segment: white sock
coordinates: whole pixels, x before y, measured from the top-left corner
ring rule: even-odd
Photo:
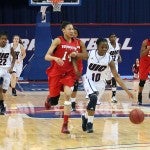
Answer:
[[[95,116],[88,116],[88,123],[91,122],[89,123],[93,123],[94,117]]]

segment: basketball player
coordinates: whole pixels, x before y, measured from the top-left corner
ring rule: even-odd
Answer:
[[[16,56],[14,51],[13,48],[11,48],[10,44],[7,43],[8,38],[7,33],[2,31],[1,33],[0,31],[0,115],[4,115],[6,110],[4,106],[4,96],[6,92],[8,89],[10,83],[10,79],[11,77],[10,73],[12,73],[12,70],[14,66]],[[12,60],[11,58],[12,56]]]
[[[138,104],[141,105],[142,105],[142,92],[146,81],[148,77],[148,75],[150,72],[150,39],[145,39],[142,44],[140,54],[140,59],[139,74],[140,83],[139,81],[138,99]]]
[[[120,51],[120,45],[116,40],[116,34],[112,33],[109,35],[109,41],[108,43],[109,47],[108,52],[111,56],[113,61],[114,61],[116,67],[117,73],[118,71],[118,62],[119,62],[123,61],[121,60]],[[112,74],[112,80],[111,78],[112,84],[112,96],[111,100],[113,103],[117,103],[117,100],[115,96],[116,96],[117,85],[114,77],[113,76]]]
[[[133,74],[134,73],[133,79],[138,79],[139,77],[139,59],[137,57],[135,64],[133,64],[132,69]]]
[[[72,88],[77,78],[76,79],[76,74],[80,74],[77,66],[74,60],[79,57],[81,56],[81,54],[77,52],[78,41],[74,36],[74,29],[73,25],[69,22],[63,22],[61,26],[62,31],[64,36],[60,36],[54,39],[48,51],[45,56],[45,60],[50,61],[51,61],[51,65],[47,70],[49,89],[49,95],[46,100],[45,105],[46,109],[51,109],[49,108],[53,105],[54,106],[58,104],[59,99],[61,90],[65,91],[64,92],[65,99],[64,106],[64,121],[61,132],[67,134],[71,133],[68,129],[68,120],[71,110],[71,104],[70,99],[72,92]]]
[[[85,45],[81,40],[77,38],[79,35],[79,31],[75,26],[74,29],[74,36],[78,42],[77,50],[80,55],[80,57],[78,57],[77,64],[78,69],[81,75],[82,75],[83,66],[82,61],[82,59],[87,59],[88,57],[88,56]],[[79,82],[79,78],[78,78],[75,83],[74,86],[73,91],[71,97],[71,103],[72,111],[76,111],[76,98]]]
[[[22,44],[22,42],[19,36],[20,35],[16,35],[14,36],[13,37],[13,43],[11,43],[11,47],[13,48],[16,53],[16,59],[15,64],[13,68],[13,72],[11,76],[11,82],[12,94],[13,96],[17,96],[16,89],[15,90],[16,84],[19,78],[22,71],[23,65],[23,59],[25,58],[26,54],[25,49]]]
[[[114,61],[112,59],[111,55],[108,53],[107,53],[109,46],[108,48],[108,43],[106,39],[99,38],[96,43],[97,45],[97,50],[91,50],[89,53],[89,57],[88,61],[86,74],[83,77],[83,82],[86,93],[89,97],[89,101],[87,105],[85,114],[82,115],[82,127],[83,131],[87,131],[87,133],[92,133],[93,131],[93,122],[97,99],[101,97],[104,92],[106,83],[107,73],[108,73],[107,68],[109,67],[115,79],[121,87],[125,90],[129,97],[129,98],[133,98],[133,95],[129,91],[118,74],[116,69]]]

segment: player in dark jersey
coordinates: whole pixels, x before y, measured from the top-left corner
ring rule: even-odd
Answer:
[[[71,102],[69,101],[71,96],[72,91],[72,87],[73,87],[79,73],[79,72],[78,68],[76,64],[76,59],[79,57],[83,57],[77,51],[78,42],[76,38],[74,38],[74,29],[73,25],[69,22],[63,22],[61,26],[63,34],[63,36],[60,36],[55,39],[54,40],[45,56],[45,60],[50,61],[51,61],[51,65],[50,66],[47,70],[49,89],[49,94],[45,103],[46,110],[47,109],[51,109],[49,108],[53,105],[54,106],[58,104],[60,93],[63,89],[65,98],[64,107],[64,121],[61,132],[67,134],[71,133],[68,129],[68,120],[71,110]]]
[[[142,92],[146,81],[148,77],[148,75],[150,72],[150,39],[145,39],[142,44],[140,54],[140,59],[139,74],[140,83],[139,81],[138,99],[138,104],[141,105],[142,105]]]

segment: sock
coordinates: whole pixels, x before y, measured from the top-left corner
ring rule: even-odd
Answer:
[[[95,116],[88,116],[88,123],[91,122],[89,123],[93,123],[94,117]]]
[[[75,102],[76,100],[76,98],[70,98],[71,103],[72,102]]]
[[[64,123],[68,123],[68,120],[69,116],[68,115],[64,115]]]

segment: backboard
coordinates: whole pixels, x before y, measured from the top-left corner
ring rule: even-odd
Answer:
[[[29,0],[29,5],[32,6],[49,6],[53,4],[48,0]],[[68,5],[72,6],[76,6],[81,5],[81,0],[64,0],[64,2],[60,4],[62,4],[64,6],[68,6]]]

